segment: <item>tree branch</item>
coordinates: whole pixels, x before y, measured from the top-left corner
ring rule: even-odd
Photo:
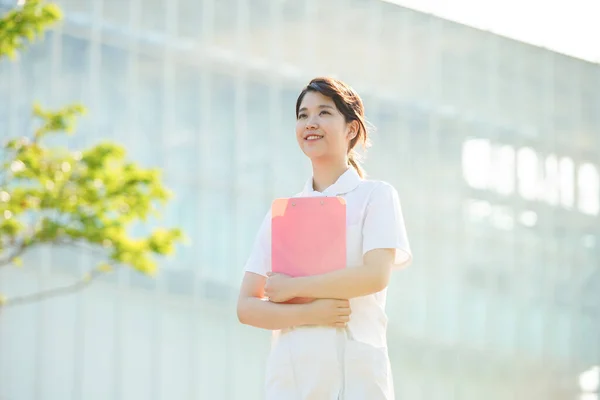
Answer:
[[[106,256],[106,252],[104,252],[100,245],[93,245],[83,240],[76,240],[69,238],[58,238],[50,243],[52,244],[77,247],[85,249],[87,252],[101,256]]]
[[[74,293],[90,285],[96,279],[103,274],[107,273],[106,269],[96,268],[88,273],[81,279],[72,284],[56,288],[50,289],[36,293],[4,299],[0,303],[0,308],[15,306],[24,305],[55,297]]]
[[[101,256],[106,256],[106,254],[100,246],[92,246],[90,243],[83,240],[76,240],[64,237],[60,237],[50,242],[32,242],[29,244],[25,244],[25,240],[20,244],[13,253],[3,258],[0,258],[0,268],[10,264],[17,258],[21,256],[27,249],[43,244],[58,245],[70,246],[83,248],[90,253]]]
[[[10,264],[17,258],[21,256],[24,253],[28,246],[23,241],[16,249],[13,253],[4,258],[0,258],[0,267]]]

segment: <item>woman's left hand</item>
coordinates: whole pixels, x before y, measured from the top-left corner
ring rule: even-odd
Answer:
[[[273,302],[284,302],[296,297],[295,292],[294,278],[284,274],[269,272],[267,274],[267,280],[265,286],[265,295]]]

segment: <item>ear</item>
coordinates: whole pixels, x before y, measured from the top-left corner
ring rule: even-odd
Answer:
[[[352,140],[358,135],[358,131],[359,127],[357,121],[352,121],[348,126],[348,140]]]

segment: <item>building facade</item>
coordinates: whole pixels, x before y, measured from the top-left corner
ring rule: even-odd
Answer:
[[[0,126],[3,139],[32,132],[31,106],[35,100],[50,108],[81,101],[88,109],[69,145],[88,146],[106,139],[125,145],[131,158],[147,167],[162,167],[166,185],[176,194],[162,222],[182,227],[192,242],[163,262],[156,280],[122,270],[78,294],[0,312],[0,399],[260,399],[269,333],[238,324],[234,306],[243,266],[259,225],[273,198],[297,193],[310,175],[310,166],[295,144],[294,107],[299,90],[315,75],[333,75],[350,83],[363,96],[374,145],[364,154],[368,176],[393,183],[400,195],[414,256],[412,267],[394,274],[388,295],[389,345],[398,399],[517,399],[564,400],[577,397],[579,375],[600,362],[600,66],[377,0],[201,0],[129,0],[60,0],[66,20],[13,62],[0,60]],[[10,295],[68,283],[85,270],[91,256],[65,249],[39,249],[26,257],[23,270],[0,270],[0,292]],[[3,12],[15,1],[0,0]]]

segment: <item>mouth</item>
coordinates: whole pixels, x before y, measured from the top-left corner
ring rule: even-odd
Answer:
[[[306,141],[315,141],[319,140],[323,138],[323,136],[311,134],[311,135],[306,136],[304,139]]]

